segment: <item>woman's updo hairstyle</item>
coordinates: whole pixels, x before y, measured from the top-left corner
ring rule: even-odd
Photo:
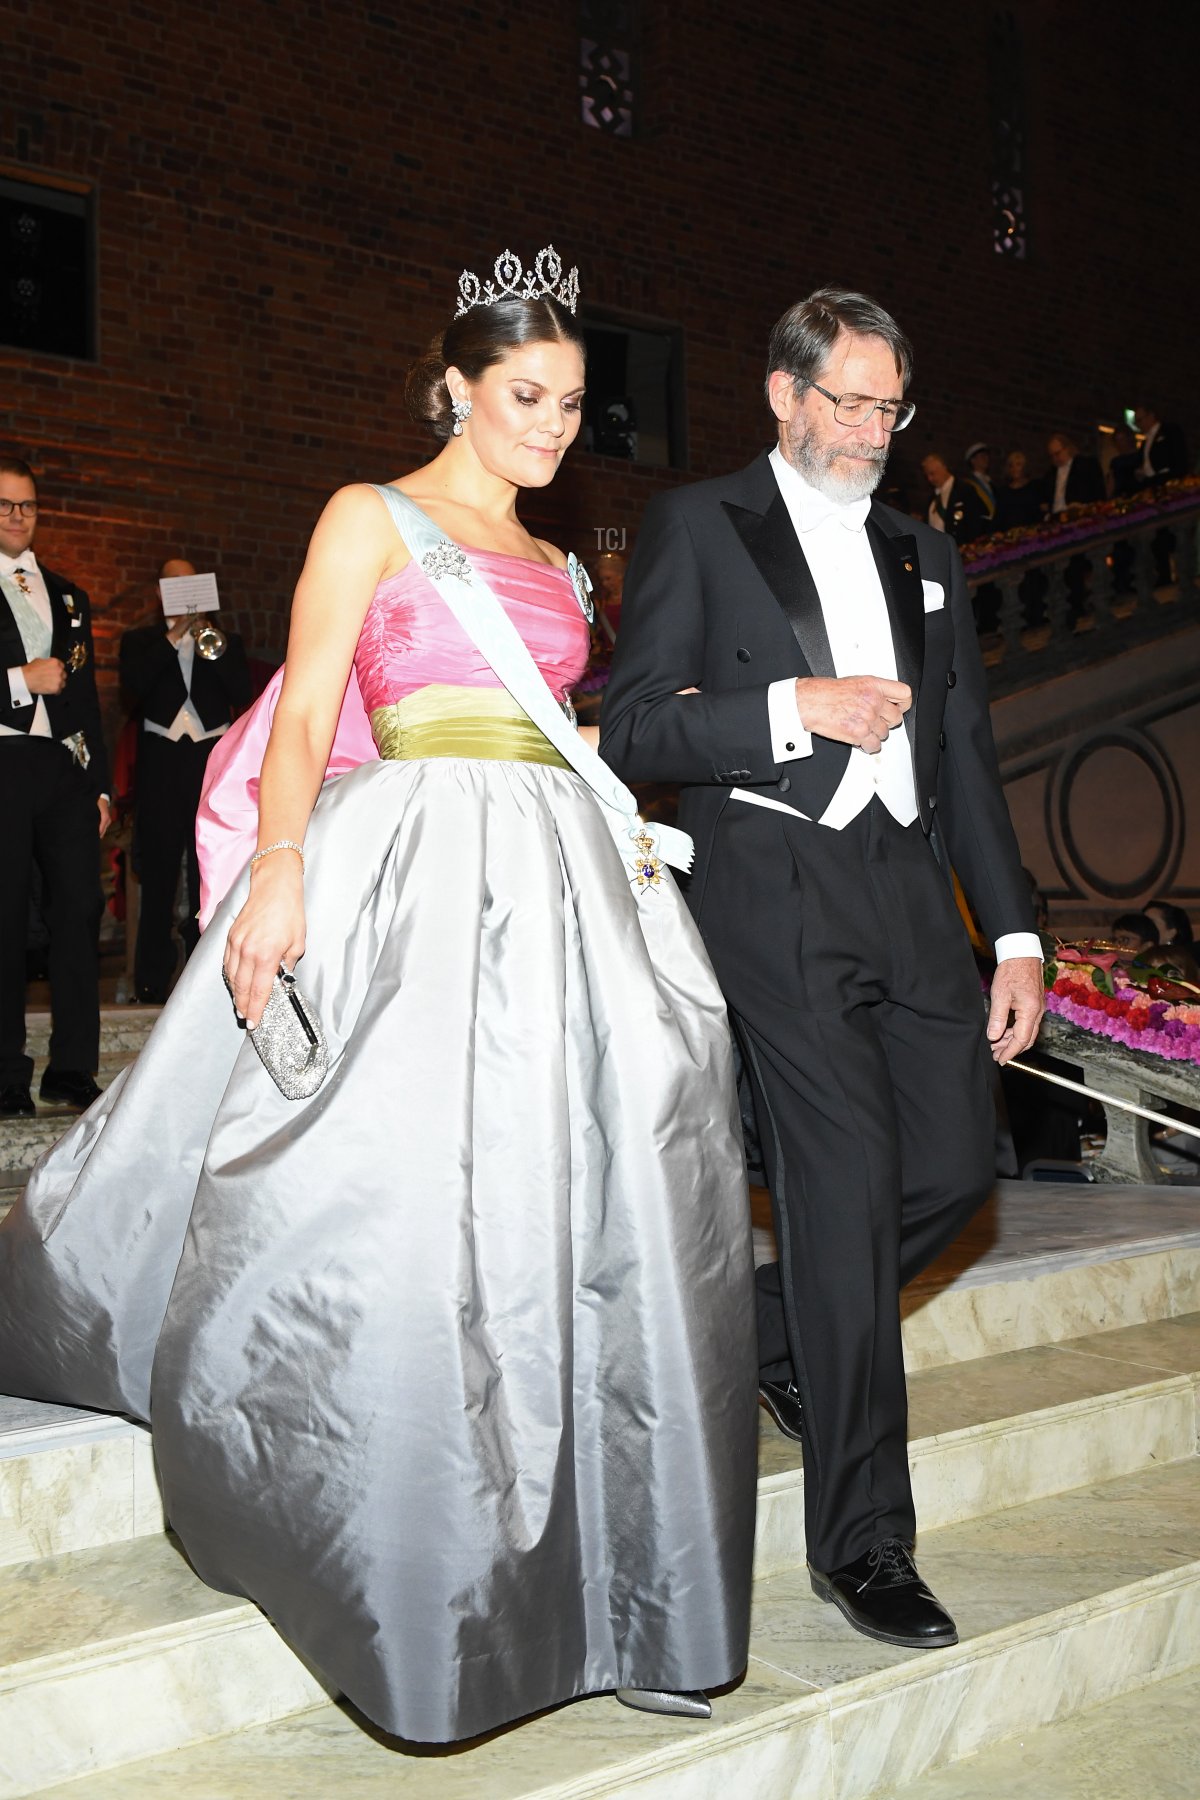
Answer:
[[[574,344],[585,356],[585,341],[582,327],[565,307],[549,296],[535,298],[505,297],[488,306],[475,306],[456,319],[433,340],[428,350],[408,369],[405,385],[405,399],[411,418],[428,426],[435,438],[444,443],[450,438],[453,422],[451,399],[445,379],[447,368],[458,367],[470,382],[477,381],[487,368],[504,360],[512,351],[532,343],[557,341]]]

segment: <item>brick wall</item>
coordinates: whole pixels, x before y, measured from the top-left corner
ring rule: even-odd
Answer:
[[[746,461],[768,434],[758,391],[767,328],[787,303],[826,279],[862,286],[892,306],[917,341],[919,415],[904,446],[911,464],[935,442],[956,454],[972,434],[1039,449],[1051,422],[1085,429],[1146,389],[1187,418],[1200,388],[1200,345],[1193,325],[1196,250],[1185,226],[1199,144],[1191,81],[1200,46],[1194,8],[1134,9],[1122,0],[1028,0],[1017,7],[1025,35],[1030,131],[1032,254],[1026,265],[1000,266],[990,242],[985,4],[802,6],[770,0],[745,15],[713,0],[644,0],[641,136],[621,142],[580,127],[575,79],[577,8],[550,0],[507,9],[415,0],[199,0],[167,8],[122,0],[3,0],[0,170],[64,175],[94,184],[99,204],[99,361],[91,365],[0,350],[5,439],[39,465],[46,507],[39,546],[46,560],[86,584],[99,604],[100,660],[110,694],[117,633],[151,606],[154,570],[172,552],[213,568],[253,649],[277,653],[307,533],[326,493],[349,478],[388,478],[419,460],[423,444],[400,410],[404,366],[447,314],[460,266],[484,267],[506,242],[527,255],[549,240],[579,266],[590,303],[684,327],[692,478]],[[671,476],[577,453],[530,520],[585,551],[597,525],[633,528],[647,497]]]

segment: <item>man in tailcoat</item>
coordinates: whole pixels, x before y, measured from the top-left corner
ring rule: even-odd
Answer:
[[[1133,408],[1137,430],[1144,435],[1136,471],[1137,484],[1150,486],[1166,481],[1185,477],[1191,472],[1186,440],[1182,427],[1175,423],[1162,421],[1156,411],[1142,402]]]
[[[199,876],[194,824],[207,762],[214,745],[251,699],[251,684],[242,639],[235,633],[214,632],[205,643],[193,633],[193,619],[183,616],[126,631],[120,643],[121,686],[139,720],[135,797],[133,857],[141,888],[135,958],[135,989],[139,1001],[163,1003],[178,961],[172,930],[181,863],[186,873],[186,913],[181,932],[185,961],[198,942]],[[173,558],[160,569],[160,579],[195,576],[193,563]]]
[[[726,994],[753,1092],[773,1205],[779,1261],[758,1271],[760,1394],[779,1427],[804,1445],[807,1552],[814,1589],[868,1636],[917,1648],[955,1642],[954,1623],[916,1569],[898,1292],[952,1241],[988,1193],[994,1160],[990,1057],[1003,1064],[1033,1042],[1042,1011],[1041,963],[1028,889],[1000,785],[983,672],[963,569],[953,539],[874,501],[893,431],[909,422],[910,345],[891,315],[861,294],[826,288],[788,311],[771,334],[767,388],[779,442],[740,473],[660,495],[647,510],[624,588],[622,623],[602,717],[602,754],[626,780],[682,783],[680,821],[696,842],[688,898]],[[953,864],[1000,958],[986,1018],[968,938],[951,890]]]
[[[97,835],[104,836],[110,817],[107,762],[95,679],[90,601],[79,585],[43,566],[34,553],[38,500],[33,471],[19,458],[0,459],[0,654],[5,672],[0,692],[0,1116],[31,1114],[32,1059],[25,1054],[25,984],[31,872],[36,861],[43,879],[50,938],[48,963],[52,1016],[50,1059],[39,1088],[42,1100],[83,1109],[100,1093],[94,1079],[99,1057],[98,927],[101,905]]]

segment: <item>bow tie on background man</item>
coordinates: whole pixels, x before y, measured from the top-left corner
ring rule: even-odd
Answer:
[[[830,519],[835,519],[847,529],[858,532],[863,529],[870,510],[871,495],[845,503],[840,503],[806,485],[802,494],[798,520],[798,529],[803,532],[815,529]]]

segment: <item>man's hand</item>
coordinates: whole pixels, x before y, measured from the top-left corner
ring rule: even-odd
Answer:
[[[857,676],[841,678],[803,678],[796,680],[796,700],[801,723],[809,733],[862,748],[871,755],[879,752],[890,731],[900,725],[912,702],[912,691],[906,683],[872,676]]]
[[[98,796],[97,805],[99,817],[99,835],[102,839],[106,834],[110,826],[112,818],[112,810],[109,800],[103,796]]]
[[[190,630],[194,621],[191,616],[186,614],[178,617],[168,626],[167,635],[168,639],[172,645],[177,647]]]
[[[1042,961],[1035,957],[1016,957],[999,962],[992,982],[987,1035],[995,1062],[1003,1065],[1029,1048],[1035,1040],[1045,1008]]]
[[[66,684],[66,667],[62,660],[54,657],[37,658],[22,666],[22,674],[30,694],[59,694]]]

